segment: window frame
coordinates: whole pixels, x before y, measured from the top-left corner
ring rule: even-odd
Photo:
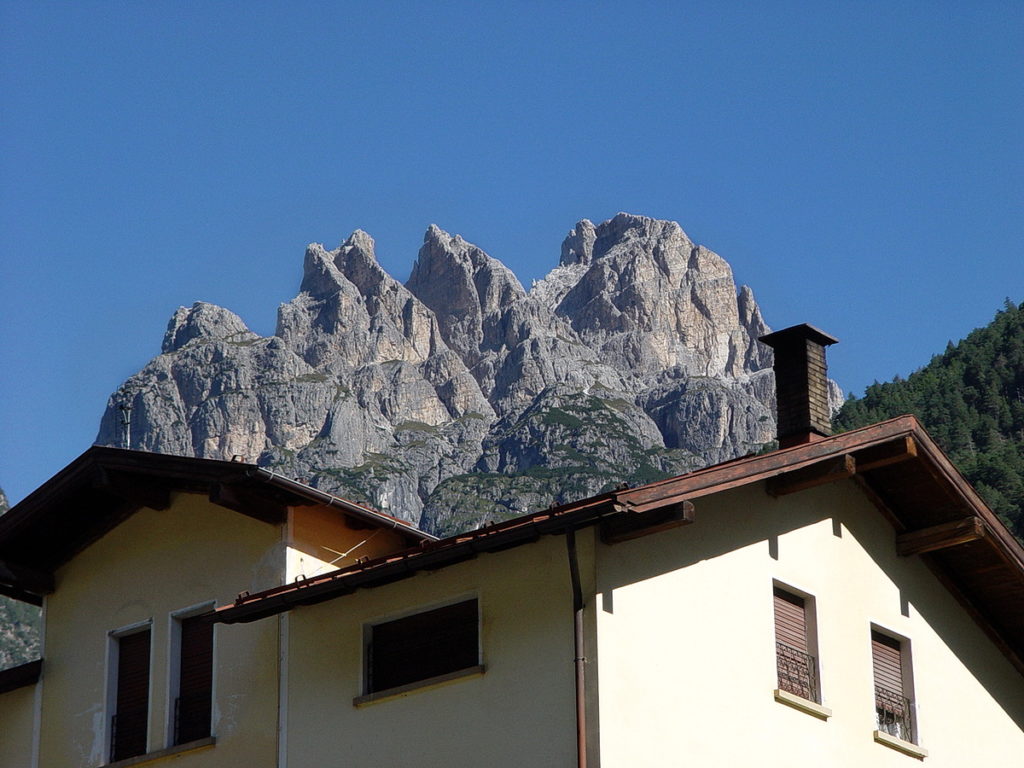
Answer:
[[[772,599],[773,637],[775,644],[776,698],[782,699],[791,697],[808,702],[821,707],[825,699],[821,660],[820,656],[816,599],[813,594],[776,579],[772,580]],[[780,653],[779,644],[792,648],[790,644],[784,643],[779,639],[778,628],[778,614],[776,608],[776,600],[778,591],[803,602],[804,633],[805,649],[792,649],[809,657],[812,667],[814,689],[810,698],[789,691],[783,687],[781,677]],[[813,714],[823,714],[817,711]]]
[[[106,652],[107,666],[105,680],[104,754],[106,755],[105,763],[111,763],[149,753],[152,731],[149,722],[153,712],[155,644],[154,623],[152,617],[112,630],[108,631]],[[115,758],[114,727],[114,719],[118,714],[118,701],[120,689],[119,673],[121,641],[125,638],[145,632],[149,634],[145,730],[145,743],[143,751],[137,754],[120,758]]]
[[[210,600],[170,612],[169,619],[166,695],[165,748],[171,748],[191,742],[177,742],[176,703],[180,693],[182,626],[183,621],[211,612],[216,606],[216,600]],[[211,635],[211,660],[210,725],[209,732],[205,738],[214,736],[215,706],[216,693],[218,682],[216,659],[218,642],[216,625],[213,625]]]
[[[379,617],[363,624],[362,633],[362,674],[360,684],[361,695],[356,697],[353,703],[359,705],[407,691],[483,672],[482,620],[483,612],[480,598],[477,593],[467,593],[454,597]],[[373,683],[374,646],[374,632],[376,628],[406,619],[438,611],[471,601],[475,603],[476,619],[474,625],[476,650],[473,664],[454,668],[433,676],[420,678],[385,688],[376,687]]]
[[[871,656],[872,682],[872,701],[875,712],[875,739],[886,744],[890,738],[906,744],[918,746],[921,742],[913,668],[912,642],[909,637],[876,623],[871,622],[869,632],[869,648]],[[901,688],[900,696],[906,700],[907,716],[909,723],[910,734],[893,733],[883,727],[879,719],[878,697],[875,689],[879,687],[878,680],[878,672],[875,662],[875,639],[876,635],[898,644]]]

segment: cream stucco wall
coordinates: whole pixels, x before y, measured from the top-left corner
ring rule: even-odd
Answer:
[[[141,622],[152,621],[149,751],[168,747],[168,686],[170,613],[206,602],[230,603],[239,591],[263,589],[280,583],[284,576],[283,527],[270,525],[215,505],[199,494],[174,494],[170,508],[160,512],[145,507],[65,564],[56,574],[56,591],[47,598],[42,701],[40,768],[84,768],[103,764],[108,757],[109,719],[106,703],[109,631]],[[215,748],[180,756],[174,763],[181,768],[213,768],[219,766],[272,767],[276,760],[278,618],[256,624],[215,627],[214,722]]]
[[[0,693],[0,768],[28,768],[32,763],[36,686],[32,685],[4,693]]]
[[[901,558],[895,554],[894,531],[852,482],[844,482],[773,500],[757,485],[697,500],[695,524],[597,550],[597,605],[601,766],[832,766],[848,768],[909,766],[917,759],[875,743],[870,631],[872,623],[910,639],[920,742],[928,751],[927,766],[1024,765],[1024,679],[1006,660],[917,557]],[[828,722],[775,701],[771,691],[776,688],[772,596],[773,579],[815,597],[823,700],[834,713]]]
[[[565,766],[572,764],[575,746],[572,607],[564,537],[546,537],[534,544],[490,555],[374,589],[362,590],[329,602],[293,610],[289,616],[288,721],[288,768],[371,766],[422,768]],[[428,608],[473,595],[478,596],[482,622],[481,643],[485,674],[357,707],[352,700],[363,693],[363,625],[421,608]]]

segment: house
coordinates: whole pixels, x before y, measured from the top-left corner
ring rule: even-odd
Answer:
[[[198,749],[219,739],[227,748],[195,753],[196,765],[271,765],[277,748],[279,632],[272,622],[240,631],[222,631],[197,617],[234,598],[240,589],[257,591],[334,569],[332,562],[376,557],[432,538],[400,521],[326,494],[252,465],[92,447],[0,519],[0,592],[43,605],[43,663],[0,673],[0,715],[0,767],[93,766],[189,744]]]
[[[832,437],[828,434],[823,348],[834,339],[806,325],[765,337],[776,351],[781,448],[641,487],[617,490],[438,541],[391,518],[248,465],[93,448],[0,520],[0,590],[45,604],[43,663],[0,673],[0,766],[150,765],[304,768],[311,766],[910,766],[1020,765],[1024,754],[1024,551],[911,415]]]

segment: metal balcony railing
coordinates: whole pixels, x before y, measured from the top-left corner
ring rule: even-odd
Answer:
[[[818,682],[816,660],[814,656],[782,642],[776,642],[778,679],[778,684],[780,689],[820,704],[820,693]]]
[[[908,742],[914,743],[914,738],[912,718],[912,706],[910,700],[898,693],[879,686],[875,686],[876,721],[878,730]]]

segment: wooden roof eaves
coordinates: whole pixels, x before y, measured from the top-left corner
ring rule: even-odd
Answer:
[[[119,513],[109,520],[69,538],[47,570],[51,570],[72,557],[142,505],[165,509],[172,490],[207,494],[212,502],[270,524],[283,524],[288,506],[319,504],[329,505],[378,528],[393,528],[413,543],[436,538],[404,522],[286,478],[252,464],[136,451],[93,445],[0,518],[0,556],[17,559],[17,552],[4,550],[18,549],[17,541],[40,536],[53,509],[66,509],[84,494],[100,492],[119,508]],[[4,588],[3,593],[22,599],[27,595],[15,585]]]
[[[500,551],[536,541],[543,535],[563,533],[569,528],[577,528],[596,524],[605,516],[622,511],[622,506],[616,503],[613,492],[501,522],[488,527],[442,539],[425,540],[418,546],[319,576],[256,593],[239,595],[234,604],[220,607],[212,615],[212,620],[221,623],[249,622],[287,611],[301,605],[311,605],[348,594],[360,588],[370,588],[390,583],[422,571],[431,571],[470,559],[480,553]]]
[[[1015,538],[952,462],[923,429],[919,427],[919,434],[914,435],[931,460],[928,467],[940,482],[945,482],[963,503],[966,512],[981,519],[985,523],[986,539],[993,545],[1007,564],[1019,571],[1024,582],[1024,546]]]
[[[664,505],[692,499],[779,476],[817,463],[825,459],[854,453],[905,437],[912,437],[919,449],[918,461],[963,506],[964,514],[979,517],[984,521],[987,533],[996,543],[1002,557],[1024,576],[1024,548],[1003,525],[977,492],[933,440],[914,416],[905,415],[815,442],[762,455],[747,457],[617,494],[617,499],[638,512],[648,511]],[[899,520],[898,515],[890,509],[889,518]]]
[[[906,436],[914,436],[925,433],[914,416],[902,416],[890,420],[807,444],[788,448],[761,455],[746,457],[619,493],[618,499],[638,511],[646,511],[667,504],[700,497],[771,478],[815,464],[825,459],[872,447]]]
[[[58,502],[75,488],[93,485],[104,471],[121,471],[152,475],[171,482],[178,489],[199,491],[209,484],[229,476],[242,477],[247,470],[255,465],[135,451],[104,446],[92,446],[44,483],[0,518],[0,541],[36,519],[46,508]]]
[[[0,671],[0,694],[6,693],[21,688],[36,684],[41,676],[43,659],[37,659],[17,666],[8,668]]]

